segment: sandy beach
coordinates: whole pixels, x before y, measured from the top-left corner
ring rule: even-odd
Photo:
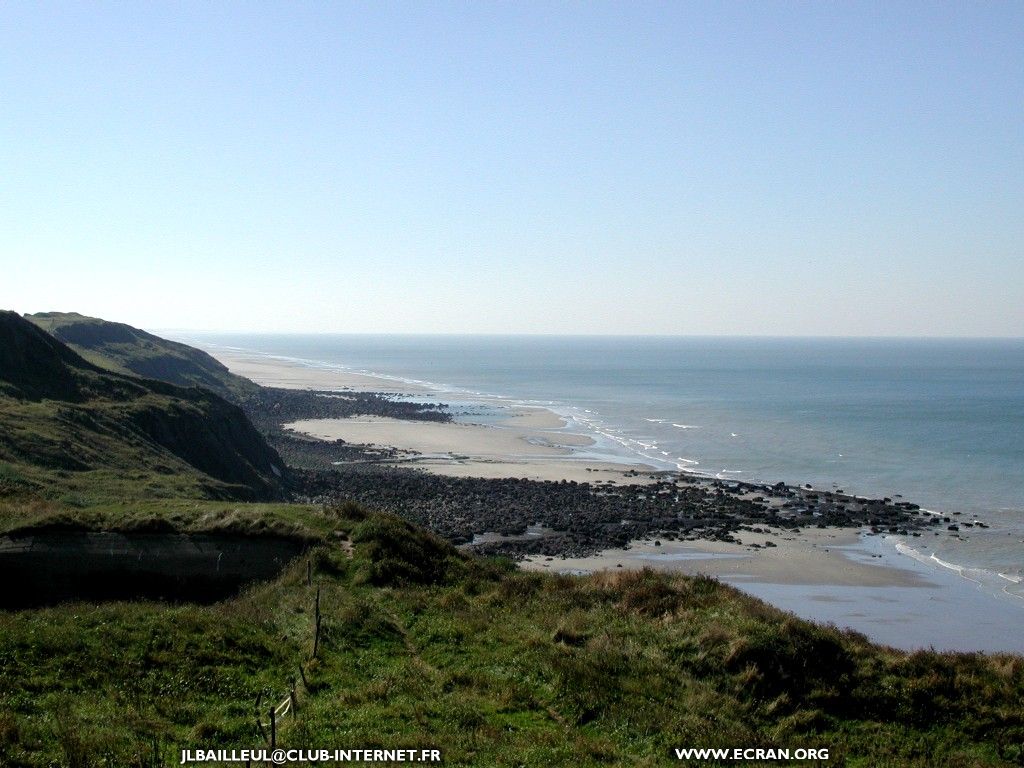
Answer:
[[[854,628],[877,641],[904,648],[983,649],[993,651],[1024,651],[1018,628],[1021,611],[1019,600],[1007,601],[975,589],[977,585],[942,569],[935,569],[899,553],[892,543],[879,536],[867,536],[855,529],[805,529],[798,533],[774,528],[767,533],[737,532],[740,543],[713,541],[636,541],[626,549],[609,549],[587,557],[566,558],[535,556],[522,561],[521,568],[546,572],[584,574],[605,569],[654,569],[712,576],[803,617]],[[472,418],[449,423],[374,417],[302,420],[286,427],[321,439],[396,448],[415,453],[392,464],[413,467],[448,476],[590,482],[647,482],[654,470],[648,466],[593,460],[583,453],[594,443],[590,436],[573,431],[565,419],[548,408],[505,404],[505,417],[487,424],[471,423]],[[437,394],[414,384],[262,355],[216,349],[207,350],[233,371],[263,385],[287,388],[388,393],[414,398]]]
[[[627,474],[636,471],[652,471],[651,467],[586,460],[573,456],[573,450],[594,444],[588,436],[549,428],[565,421],[546,409],[517,410],[507,419],[496,425],[410,421],[377,417],[307,420],[285,425],[289,429],[325,440],[341,439],[350,443],[392,447],[419,453],[396,463],[454,477],[501,478],[526,478],[536,480],[591,482],[646,482],[650,477]]]
[[[520,459],[570,455],[573,447],[585,447],[593,444],[594,440],[584,435],[525,427],[503,422],[497,426],[460,423],[421,422],[381,417],[356,417],[347,419],[322,419],[298,421],[285,425],[285,428],[322,439],[331,440],[341,439],[352,443],[393,446],[428,454],[468,456],[498,460],[506,458]],[[512,421],[521,417],[517,415],[510,417]]]
[[[352,390],[356,391],[404,394],[424,394],[428,389],[413,384],[331,368],[312,367],[299,362],[270,356],[218,348],[205,348],[207,352],[226,366],[231,372],[249,379],[263,386],[297,389],[309,389],[339,391]]]
[[[394,463],[455,477],[500,478],[526,478],[536,480],[591,482],[647,482],[652,466],[595,460],[578,456],[574,451],[594,445],[591,437],[568,430],[566,420],[547,408],[509,405],[508,416],[495,424],[444,423],[375,417],[303,420],[286,425],[288,429],[321,439],[394,448],[419,454]],[[235,373],[264,386],[332,391],[365,391],[414,396],[431,393],[426,388],[404,382],[335,369],[306,366],[298,362],[243,352],[210,349],[206,350]]]
[[[620,568],[630,570],[649,568],[693,575],[704,574],[732,582],[758,581],[792,585],[803,584],[875,587],[911,587],[927,584],[919,575],[909,570],[860,562],[843,555],[843,549],[859,545],[859,531],[842,529],[814,529],[795,534],[786,530],[773,530],[768,534],[741,531],[736,536],[741,543],[712,541],[700,542],[661,541],[657,546],[654,540],[635,542],[627,549],[612,549],[584,558],[549,559],[533,557],[523,561],[522,566],[529,570],[581,573]],[[775,546],[763,547],[767,541]]]

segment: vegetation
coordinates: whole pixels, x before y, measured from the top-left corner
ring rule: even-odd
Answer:
[[[257,392],[260,388],[246,378],[230,373],[226,367],[207,353],[190,346],[164,339],[128,325],[85,316],[76,313],[44,312],[25,317],[70,347],[85,359],[100,367],[124,374],[159,380],[185,387],[196,386],[203,387],[233,402]]]
[[[230,533],[245,535],[277,535],[310,541],[321,541],[332,529],[332,519],[319,506],[274,502],[266,503],[218,501],[197,499],[141,499],[74,506],[35,497],[0,497],[0,535],[22,535],[36,531],[71,530],[125,532]]]
[[[259,747],[254,705],[261,691],[265,702],[282,698],[301,663],[307,683],[298,686],[299,713],[282,727],[278,744],[301,747],[438,747],[449,765],[653,765],[665,763],[671,746],[829,746],[832,766],[1012,765],[1024,757],[1024,660],[1020,657],[900,652],[875,646],[853,633],[802,622],[710,579],[667,576],[650,572],[561,577],[518,572],[506,563],[466,557],[443,541],[391,516],[349,506],[320,514],[334,532],[309,554],[324,616],[319,658],[310,661],[315,586],[306,585],[306,563],[299,560],[275,582],[258,586],[231,600],[205,607],[144,603],[78,604],[0,615],[0,765],[176,765],[180,748]]]
[[[280,495],[279,482],[284,464],[237,407],[208,391],[114,373],[89,363],[63,344],[13,312],[0,312],[0,495],[31,493],[77,505],[128,498],[208,498],[269,499]]]
[[[0,536],[55,529],[288,536],[310,547],[274,581],[251,586],[232,599],[206,606],[149,602],[79,603],[0,613],[0,766],[177,766],[180,749],[264,746],[256,714],[282,698],[297,675],[298,714],[282,723],[278,744],[297,747],[439,747],[448,765],[656,765],[666,763],[671,747],[828,747],[834,766],[990,766],[1024,764],[1024,658],[1006,655],[906,653],[873,645],[857,634],[798,620],[712,580],[643,572],[564,577],[519,572],[508,561],[474,558],[401,518],[349,503],[336,507],[281,502],[272,451],[238,408],[208,391],[138,378],[119,342],[108,340],[89,349],[93,363],[14,313],[0,313]],[[316,590],[323,615],[316,658],[312,658]],[[48,318],[55,332],[96,323]],[[116,363],[134,375],[109,370]]]

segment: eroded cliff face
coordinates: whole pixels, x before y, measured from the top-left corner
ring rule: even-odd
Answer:
[[[168,403],[153,404],[148,402],[136,403],[128,416],[129,421],[153,441],[207,475],[236,487],[234,495],[246,499],[259,500],[279,497],[284,464],[278,455],[252,425],[239,408],[210,393],[197,390],[191,399],[176,399]]]
[[[61,471],[122,470],[127,473],[145,470],[158,476],[185,478],[205,496],[243,500],[280,499],[284,463],[238,408],[212,392],[116,373],[93,365],[61,342],[14,312],[0,312],[0,460]],[[60,485],[60,477],[53,477],[54,488]]]
[[[232,596],[247,584],[275,578],[291,560],[303,552],[307,544],[296,540],[271,536],[251,537],[235,535],[192,535],[172,533],[120,533],[72,531],[48,531],[0,538],[0,579],[6,586],[0,593],[0,609],[21,609],[72,601],[91,602],[140,599],[210,603]]]

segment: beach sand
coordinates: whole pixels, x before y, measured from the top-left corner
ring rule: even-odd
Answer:
[[[289,429],[322,439],[416,451],[422,455],[393,463],[451,476],[485,478],[521,478],[555,481],[648,483],[653,466],[593,460],[574,455],[574,449],[586,448],[594,443],[591,437],[566,430],[567,420],[547,408],[529,406],[511,407],[507,418],[495,425],[435,422],[373,417],[305,420],[286,425]],[[419,385],[336,369],[311,367],[294,361],[256,354],[212,348],[206,350],[233,372],[264,386],[332,391],[367,391],[412,396],[433,394]]]
[[[205,350],[223,364],[233,373],[247,378],[263,386],[296,389],[308,389],[338,391],[346,390],[403,394],[423,394],[428,392],[427,388],[409,383],[351,372],[340,369],[310,367],[295,361],[252,353],[206,348]]]
[[[637,476],[626,473],[655,471],[651,467],[583,459],[573,454],[574,449],[588,447],[594,443],[591,437],[567,431],[557,431],[565,420],[545,408],[514,409],[509,417],[495,425],[427,422],[376,417],[306,420],[287,424],[286,428],[321,439],[417,451],[420,455],[392,463],[455,477],[498,478],[524,478],[537,480],[591,482],[651,482],[648,474]]]
[[[805,529],[798,534],[776,529],[767,534],[737,533],[741,543],[647,541],[581,558],[530,558],[521,563],[522,568],[548,572],[586,573],[604,569],[655,569],[712,576],[803,617],[854,628],[877,641],[899,647],[1024,652],[1024,635],[1018,631],[1023,613],[1019,600],[1008,601],[980,592],[973,583],[942,569],[932,568],[903,555],[881,537],[865,537],[853,530]],[[588,436],[568,431],[566,420],[546,408],[511,407],[507,418],[495,425],[426,422],[362,417],[342,420],[306,420],[289,426],[317,437],[421,451],[420,455],[395,463],[449,476],[591,482],[648,482],[652,467],[594,460],[578,455],[593,442]],[[350,390],[425,396],[435,393],[417,385],[329,368],[317,368],[263,355],[207,349],[232,371],[265,386],[341,391]],[[770,542],[777,546],[754,549],[749,545]]]
[[[491,459],[520,459],[570,455],[572,447],[585,447],[593,444],[594,440],[584,435],[518,427],[493,426],[487,425],[406,420],[368,416],[344,419],[320,419],[299,421],[285,425],[285,428],[322,439],[331,440],[341,439],[351,443],[393,446],[428,454],[451,454]]]
[[[582,573],[621,568],[631,570],[649,568],[692,575],[703,574],[726,580],[737,585],[749,581],[795,585],[802,584],[874,587],[902,587],[923,586],[927,583],[914,571],[894,567],[869,564],[847,557],[843,550],[858,545],[861,536],[854,530],[832,529],[812,529],[796,534],[783,529],[772,529],[770,535],[741,531],[736,534],[740,544],[719,541],[695,542],[662,541],[659,547],[651,540],[633,543],[629,549],[608,550],[589,557],[546,560],[536,557],[525,560],[521,566],[529,570]],[[750,549],[751,542],[763,545],[770,540],[775,547]]]

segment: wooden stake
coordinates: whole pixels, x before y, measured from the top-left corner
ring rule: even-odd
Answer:
[[[258,692],[255,708],[257,729],[261,737],[266,740],[267,736],[262,724],[260,716],[260,705],[263,693],[262,690]]]

